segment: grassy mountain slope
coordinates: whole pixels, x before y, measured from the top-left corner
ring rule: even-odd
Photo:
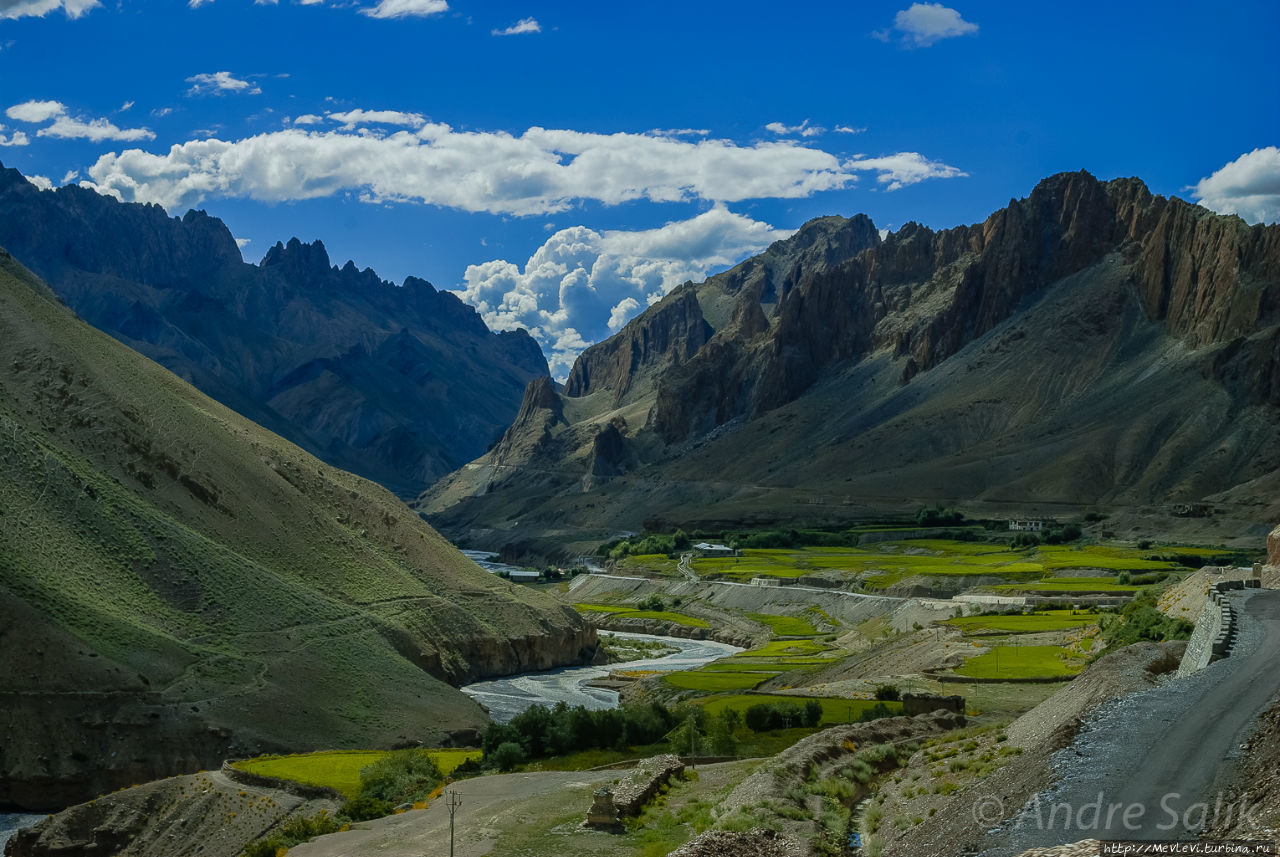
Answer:
[[[480,571],[384,489],[330,467],[204,396],[165,370],[73,317],[33,276],[0,250],[0,753],[0,805],[54,806],[146,779],[215,764],[225,755],[441,739],[486,720],[476,705],[445,682],[572,662],[590,651],[595,641],[571,610]]]

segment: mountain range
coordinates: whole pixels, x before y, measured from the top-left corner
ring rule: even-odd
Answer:
[[[472,740],[488,718],[477,704],[451,686],[472,679],[572,663],[595,656],[595,632],[550,596],[500,580],[468,560],[389,492],[373,483],[330,466],[206,396],[168,371],[74,316],[49,289],[6,252],[0,250],[0,808],[48,809],[85,801],[103,792],[172,774],[216,767],[222,759],[263,753]]]
[[[483,453],[512,421],[527,383],[549,372],[537,343],[524,331],[491,333],[475,310],[420,278],[409,277],[399,287],[350,262],[334,267],[321,241],[306,244],[295,239],[271,247],[258,265],[246,264],[232,235],[223,222],[197,210],[172,219],[157,205],[126,204],[77,186],[42,192],[15,170],[0,168],[0,244],[43,280],[82,318],[179,375],[222,403],[338,467],[377,481],[403,497],[412,497],[441,476]]]
[[[579,357],[562,390],[541,378],[530,383],[515,421],[493,449],[435,485],[416,504],[434,523],[455,537],[518,545],[546,538],[588,542],[622,528],[838,520],[955,501],[980,509],[1071,513],[1085,509],[1203,502],[1258,524],[1280,513],[1280,226],[1257,226],[1151,191],[1137,178],[1103,182],[1083,172],[1053,175],[979,224],[937,231],[912,222],[883,237],[866,216],[820,218],[729,271],[683,286]]]

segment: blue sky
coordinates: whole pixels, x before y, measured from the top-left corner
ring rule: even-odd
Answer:
[[[470,2],[466,0],[191,0],[0,0],[0,161],[52,185],[85,181],[125,199],[160,202],[176,215],[196,206],[224,219],[254,261],[276,240],[323,238],[336,264],[350,258],[398,282],[411,273],[464,294],[494,326],[532,328],[561,377],[582,345],[600,339],[677,283],[723,269],[818,215],[867,213],[884,229],[915,220],[937,228],[978,221],[1054,172],[1084,168],[1103,178],[1137,175],[1159,193],[1179,195],[1256,222],[1280,219],[1279,3],[1202,3],[712,3]]]

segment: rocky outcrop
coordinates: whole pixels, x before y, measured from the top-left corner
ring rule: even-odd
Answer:
[[[592,626],[600,630],[673,637],[683,639],[710,640],[749,649],[761,642],[744,631],[726,628],[697,627],[666,620],[629,616],[625,614],[596,614],[584,617]]]
[[[166,779],[104,795],[91,802],[70,807],[15,835],[6,848],[5,857],[70,857],[98,855],[124,855],[128,857],[169,857],[176,854],[199,854],[205,857],[234,857],[255,840],[263,838],[288,819],[336,812],[344,802],[341,795],[328,789],[301,794],[298,788],[276,788],[229,778],[223,772],[206,772]]]
[[[566,381],[565,394],[571,397],[584,396],[605,388],[618,402],[622,401],[642,377],[654,375],[688,360],[705,344],[712,333],[700,309],[696,291],[690,283],[674,291],[670,297],[643,313],[626,326],[623,331],[598,346],[588,349],[576,360]]]
[[[1267,543],[1268,555],[1267,564],[1280,568],[1280,527],[1278,527],[1270,533]]]
[[[41,192],[14,170],[0,169],[0,244],[41,277],[83,318],[188,380],[213,397],[332,464],[378,481],[402,496],[413,496],[440,476],[483,453],[512,421],[526,383],[549,372],[539,347],[524,330],[493,334],[471,306],[413,276],[397,287],[349,261],[337,268],[321,242],[303,243],[296,238],[270,247],[259,265],[246,265],[230,232],[222,222],[201,211],[170,219],[159,206],[121,203],[77,186]]]

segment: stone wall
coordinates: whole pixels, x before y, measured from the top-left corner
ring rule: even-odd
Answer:
[[[1196,672],[1215,660],[1227,656],[1236,636],[1236,612],[1226,599],[1226,592],[1258,587],[1259,581],[1250,579],[1221,581],[1210,586],[1209,597],[1203,607],[1177,673],[1180,676]]]
[[[1268,564],[1272,566],[1280,567],[1280,525],[1268,536]]]

